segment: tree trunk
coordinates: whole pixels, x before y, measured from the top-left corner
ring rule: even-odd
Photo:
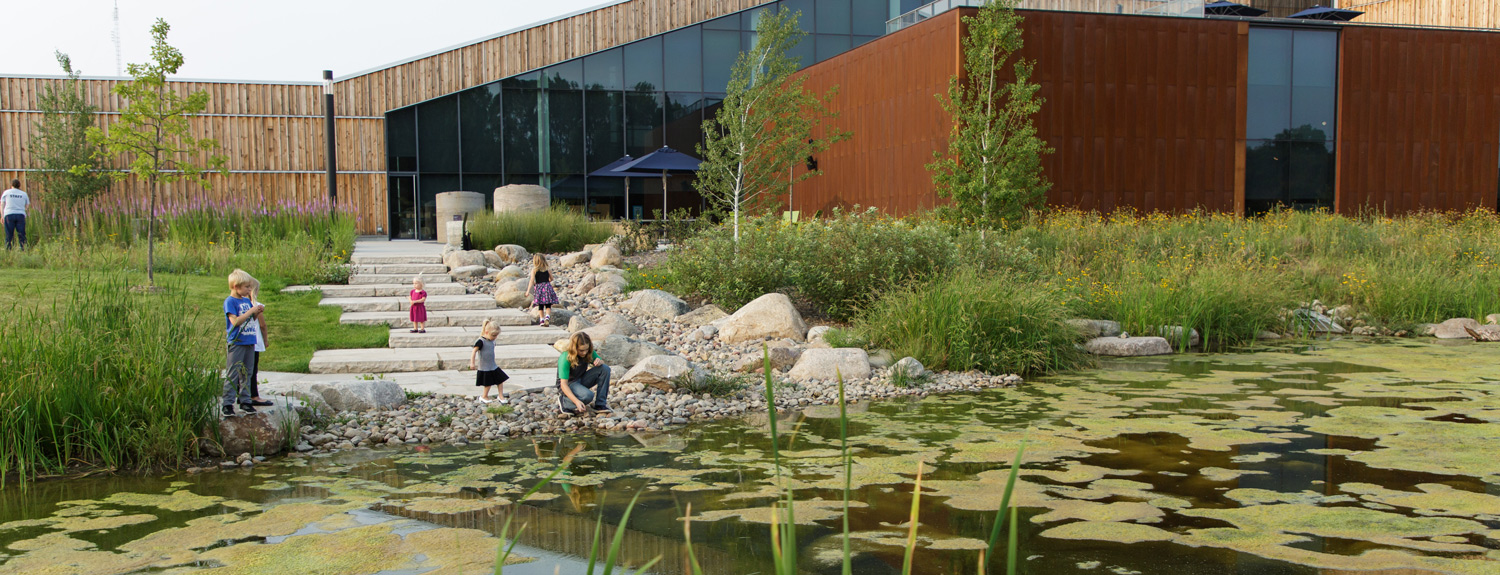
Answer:
[[[154,233],[155,213],[157,193],[157,178],[154,176],[150,178],[150,208],[148,214],[148,260],[147,264],[148,286],[154,289]]]

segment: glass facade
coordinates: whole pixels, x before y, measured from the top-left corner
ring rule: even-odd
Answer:
[[[628,184],[621,178],[586,176],[627,153],[638,158],[664,145],[693,156],[702,140],[702,123],[717,112],[738,52],[755,44],[755,21],[765,10],[781,8],[800,12],[799,27],[808,33],[792,53],[805,66],[830,58],[882,35],[886,20],[921,4],[915,0],[781,0],[386,113],[391,238],[435,238],[434,198],[437,193],[460,190],[484,193],[487,205],[495,187],[510,184],[538,184],[550,188],[554,202],[563,202],[601,218],[653,217],[653,210],[685,208],[696,211],[703,199],[691,188],[691,176],[667,177],[665,199],[661,178],[631,178]]]
[[[1249,50],[1245,199],[1247,216],[1263,213],[1278,205],[1301,209],[1332,207],[1334,196],[1334,170],[1338,43],[1338,31],[1328,30],[1250,27]]]

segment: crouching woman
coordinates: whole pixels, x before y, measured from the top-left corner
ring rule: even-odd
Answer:
[[[558,364],[559,408],[563,413],[574,414],[587,412],[590,405],[597,412],[611,412],[607,402],[609,389],[610,368],[602,362],[587,333],[577,332],[571,336],[567,350],[561,353]]]

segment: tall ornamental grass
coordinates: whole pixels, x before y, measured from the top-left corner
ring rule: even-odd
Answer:
[[[470,216],[466,227],[477,249],[491,249],[496,246],[510,244],[520,245],[532,253],[551,253],[576,251],[586,245],[605,242],[613,235],[613,227],[610,223],[589,221],[584,215],[565,208],[555,206],[543,211],[502,213],[484,212]]]
[[[68,295],[48,305],[17,305],[0,313],[0,472],[0,484],[94,467],[122,470],[178,465],[196,453],[198,436],[214,419],[215,400],[222,390],[223,351],[218,322],[192,314],[182,286],[168,286],[162,293],[149,295],[132,294],[125,279],[82,274]]]

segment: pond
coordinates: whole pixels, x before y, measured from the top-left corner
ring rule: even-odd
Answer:
[[[1110,361],[1091,371],[1035,380],[1018,389],[851,406],[849,442],[854,455],[850,517],[855,574],[899,574],[918,465],[924,469],[914,574],[974,574],[1017,446],[1027,443],[1014,502],[1020,506],[1020,572],[1043,574],[1300,574],[1375,571],[1409,574],[1500,574],[1500,346],[1400,341],[1378,345],[1340,342],[1268,351]],[[685,573],[684,516],[691,505],[693,550],[709,574],[771,573],[769,507],[778,493],[765,416],[693,426],[661,435],[548,437],[468,447],[394,448],[282,459],[250,469],[163,477],[102,477],[50,482],[0,492],[0,573],[257,573],[396,574],[489,572],[501,524],[511,513],[522,530],[510,574],[581,573],[601,511],[606,540],[638,493],[624,536],[622,563],[635,566],[660,556],[653,573]],[[800,568],[807,574],[839,573],[842,556],[842,491],[838,407],[817,407],[778,419],[785,484],[796,492]],[[520,504],[512,503],[571,453],[575,456],[557,480]]]

